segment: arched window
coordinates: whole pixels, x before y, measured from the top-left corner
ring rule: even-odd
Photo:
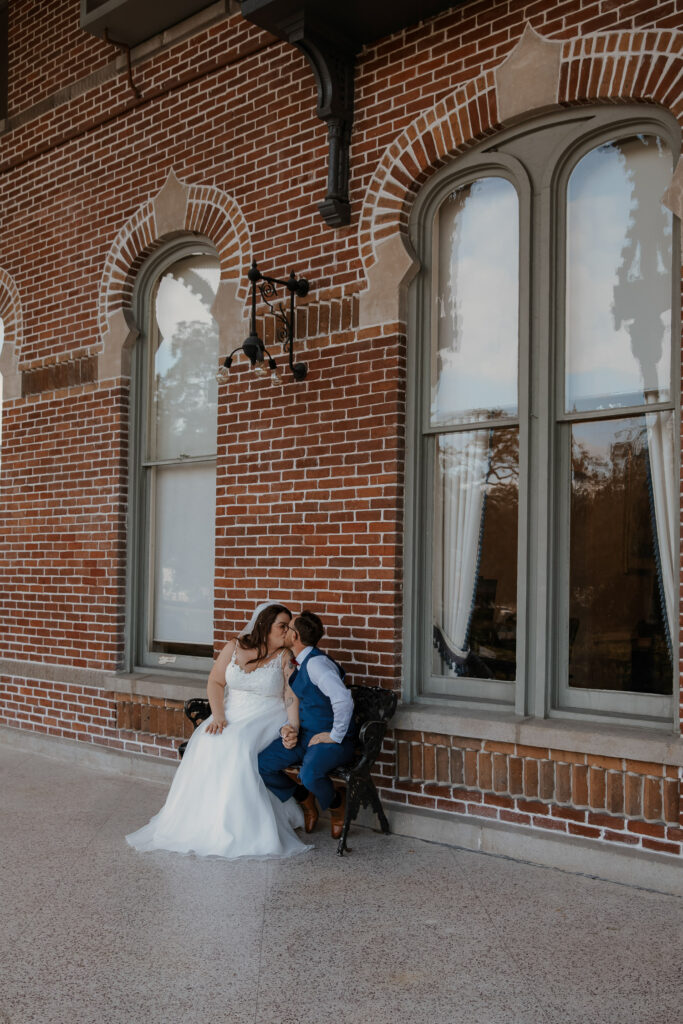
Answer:
[[[143,327],[134,358],[132,409],[132,495],[134,535],[131,539],[131,640],[130,661],[141,666],[197,667],[213,653],[213,615],[217,397],[218,329],[211,312],[221,273],[216,253],[195,241],[163,251],[142,274],[135,294],[138,321]]]
[[[677,160],[680,134],[673,120],[648,108],[577,110],[505,132],[440,172],[417,203],[411,231],[424,268],[414,289],[415,321],[420,340],[409,369],[417,439],[409,469],[409,493],[420,496],[409,507],[413,632],[408,651],[414,693],[511,706],[523,714],[603,714],[655,722],[671,718],[678,629],[677,376],[681,285],[672,271],[678,252],[677,224],[661,202]]]

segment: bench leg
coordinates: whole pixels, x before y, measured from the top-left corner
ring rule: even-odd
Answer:
[[[350,821],[347,813],[344,823],[342,833],[337,846],[337,854],[342,857],[345,849],[349,853],[351,849],[347,847],[346,842],[347,837],[350,824]]]
[[[383,810],[382,804],[374,783],[372,779],[368,779],[368,791],[373,810],[377,815],[383,834],[391,834],[390,826]]]
[[[344,850],[351,851],[346,842],[351,822],[357,817],[360,806],[361,796],[363,785],[352,779],[347,786],[347,794],[345,816],[341,836],[338,843],[337,852],[338,856],[343,856]]]

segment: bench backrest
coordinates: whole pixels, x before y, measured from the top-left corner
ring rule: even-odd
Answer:
[[[360,685],[355,685],[350,687],[354,702],[354,716],[358,729],[367,721],[379,721],[388,722],[395,712],[399,695],[394,691],[383,689],[379,687]]]

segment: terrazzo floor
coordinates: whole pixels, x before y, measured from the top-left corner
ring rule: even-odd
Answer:
[[[293,861],[224,862],[160,853],[141,855],[128,848],[123,837],[160,809],[167,787],[20,751],[0,749],[0,906],[0,1024],[319,1024],[403,1024],[673,1024],[683,1018],[683,901],[673,897],[485,855],[361,829],[353,831],[351,854],[341,859],[322,824],[314,834],[316,851]]]

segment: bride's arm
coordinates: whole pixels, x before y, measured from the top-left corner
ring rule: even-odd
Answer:
[[[228,723],[225,718],[224,705],[226,680],[225,673],[235,649],[235,640],[226,644],[213,666],[208,678],[207,689],[207,695],[213,716],[213,721],[207,727],[206,732],[220,734]]]
[[[285,684],[284,698],[288,721],[288,724],[298,732],[300,727],[299,712],[299,700],[288,684]]]

